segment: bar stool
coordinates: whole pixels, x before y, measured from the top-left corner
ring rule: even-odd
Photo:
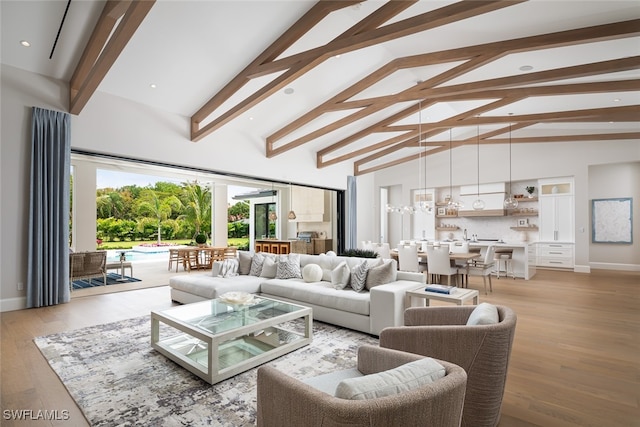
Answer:
[[[287,243],[285,244],[280,244],[279,247],[279,253],[283,255],[289,254],[289,246],[291,246]]]
[[[499,280],[501,273],[501,262],[504,261],[505,267],[505,277],[511,276],[515,281],[515,275],[513,272],[512,262],[513,256],[513,249],[509,248],[496,248],[495,251],[494,259],[496,266],[496,275]]]

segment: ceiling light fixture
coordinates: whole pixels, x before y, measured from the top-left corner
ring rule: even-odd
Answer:
[[[522,71],[530,71],[534,68],[532,66],[528,65],[524,65],[519,68]]]
[[[25,40],[21,40],[20,43],[23,47],[30,47],[31,45],[29,41]]]
[[[512,155],[511,151],[512,137],[512,125],[510,122],[509,127],[509,197],[504,200],[504,209],[516,209],[518,205],[518,201],[512,197],[512,177],[511,173],[512,163]]]
[[[276,211],[275,210],[269,212],[268,217],[270,221],[275,221],[278,219]],[[275,195],[273,182],[272,184],[272,204],[275,204],[275,199],[274,197]]]
[[[294,93],[295,92],[294,89],[289,87],[289,88],[284,89],[284,93],[288,95],[290,95]]]
[[[290,210],[288,214],[288,220],[291,221],[295,220],[297,217],[292,207],[293,195],[292,189],[292,185],[290,182]]]
[[[149,85],[151,87],[149,88],[156,89],[157,87],[157,85],[153,83]]]
[[[477,125],[477,199],[473,202],[472,206],[474,210],[483,210],[485,207],[485,202],[480,199],[480,193],[479,189],[480,185],[480,159],[479,154],[480,154],[479,131],[479,125]]]
[[[450,210],[457,211],[459,208],[464,207],[464,203],[454,201],[453,197],[452,186],[452,127],[449,130],[449,161],[450,183],[450,192],[449,196],[448,207]]]

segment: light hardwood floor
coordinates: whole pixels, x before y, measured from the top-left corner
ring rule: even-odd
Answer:
[[[640,426],[640,273],[595,270],[590,274],[539,270],[533,280],[494,279],[494,292],[486,297],[481,293],[480,300],[512,307],[519,316],[503,405],[501,427],[550,426],[586,426],[619,427]],[[51,422],[41,421],[33,422],[0,420],[2,426],[58,425],[73,426],[88,426],[82,414],[33,343],[34,337],[148,314],[152,310],[171,306],[168,286],[74,298],[68,305],[1,313],[1,365],[2,411],[20,409],[69,411],[69,419]],[[471,278],[470,287],[482,290],[481,278]]]

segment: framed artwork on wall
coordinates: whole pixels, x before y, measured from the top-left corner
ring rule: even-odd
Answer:
[[[592,243],[608,243],[631,244],[633,235],[632,206],[632,198],[613,198],[609,199],[592,199]]]

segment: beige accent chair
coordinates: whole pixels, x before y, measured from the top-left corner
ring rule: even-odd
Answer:
[[[92,251],[88,252],[69,253],[69,276],[70,281],[69,283],[70,289],[73,289],[72,282],[76,280],[85,279],[90,279],[97,277],[102,277],[104,286],[107,282],[106,277],[107,270],[106,267],[106,261],[107,255],[106,251]]]
[[[445,368],[445,376],[431,383],[412,390],[389,396],[360,400],[352,400],[335,397],[305,382],[293,378],[269,365],[265,365],[259,368],[257,374],[257,426],[262,427],[301,426],[309,427],[368,426],[386,427],[396,425],[409,427],[413,426],[456,427],[460,425],[466,382],[466,374],[462,368],[451,363],[438,360]],[[368,375],[389,370],[422,358],[422,356],[373,346],[362,346],[358,348],[357,369],[360,374]],[[340,378],[341,373],[350,371],[339,371],[332,377]]]
[[[497,306],[499,322],[495,324],[466,326],[469,317],[475,306],[444,307],[422,307],[410,308],[405,311],[405,326],[385,328],[380,333],[380,346],[418,354],[451,362],[465,369],[468,375],[467,388],[461,426],[471,427],[496,426],[499,420],[511,350],[517,321],[516,315],[509,307]]]

